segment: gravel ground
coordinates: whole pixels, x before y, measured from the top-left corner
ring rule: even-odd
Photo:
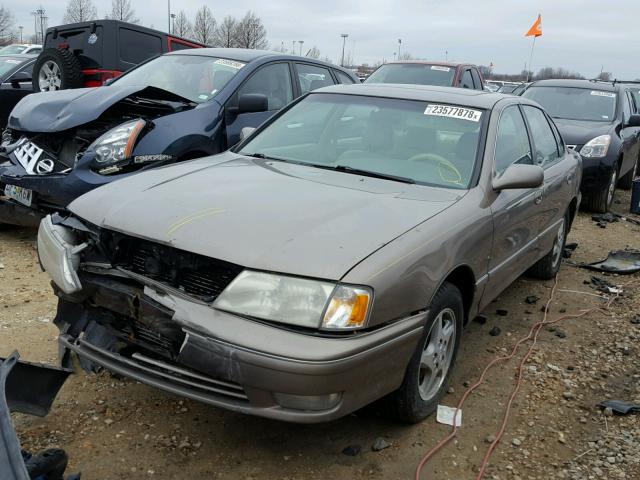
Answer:
[[[14,419],[24,447],[33,450],[55,447],[65,447],[71,458],[71,471],[81,471],[87,480],[208,478],[215,479],[380,479],[411,478],[422,455],[450,431],[430,418],[419,425],[399,425],[383,418],[375,405],[339,421],[317,426],[291,425],[235,414],[176,397],[132,381],[105,374],[90,377],[79,371],[63,388],[49,417],[41,419],[15,414]],[[637,363],[640,334],[640,275],[629,276],[600,276],[625,290],[608,312],[595,312],[579,319],[569,319],[543,329],[533,355],[526,366],[523,386],[516,399],[506,433],[496,449],[484,478],[523,480],[573,479],[640,479],[640,415],[608,416],[595,405],[606,398],[640,402],[640,371]],[[25,360],[55,363],[57,354],[56,329],[51,322],[56,306],[45,275],[38,269],[34,231],[8,228],[0,231],[0,356],[18,349]],[[449,393],[442,402],[453,407],[493,357],[507,352],[543,315],[541,310],[554,284],[521,278],[485,311],[486,322],[473,322],[467,327]],[[424,479],[474,479],[487,448],[497,432],[525,347],[521,347],[516,359],[497,366],[463,408],[463,425],[456,439],[426,466]],[[571,261],[582,262],[600,260],[612,249],[640,246],[640,227],[624,220],[600,228],[588,214],[579,214],[568,241],[579,243]],[[557,294],[550,308],[549,319],[606,303],[589,283],[593,274],[565,263],[561,269]],[[621,214],[629,203],[629,193],[618,194],[616,208]],[[535,304],[524,301],[529,295],[541,298]]]

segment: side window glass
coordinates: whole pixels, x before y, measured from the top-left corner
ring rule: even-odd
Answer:
[[[622,104],[624,119],[625,123],[628,120],[632,112],[632,110],[629,97],[626,94],[622,96]]]
[[[545,167],[555,162],[558,158],[558,146],[554,135],[544,113],[540,109],[525,105],[523,107],[524,113],[530,128],[533,142],[535,147],[534,158],[535,164]]]
[[[468,69],[466,70],[465,70],[462,76],[460,83],[460,87],[463,88],[474,89],[473,79],[472,78],[471,73],[469,69]]]
[[[505,109],[500,118],[496,140],[495,159],[495,169],[496,173],[501,174],[509,166],[513,164],[533,164],[528,135],[524,120],[517,106],[510,106]]]
[[[547,120],[549,124],[550,125],[557,143],[557,148],[559,156],[563,156],[565,149],[565,145],[561,135],[555,124],[551,118],[547,115],[546,116]]]
[[[132,64],[138,64],[154,56],[162,53],[162,41],[161,37],[125,28],[120,28],[120,45],[119,49],[120,59],[124,62]]]
[[[482,89],[482,83],[480,79],[480,77],[478,73],[475,69],[472,69],[471,72],[473,78],[473,82],[475,87],[475,89],[480,90]]]
[[[265,66],[261,68],[251,76],[247,82],[241,86],[238,92],[239,95],[248,94],[263,94],[268,98],[268,110],[279,110],[293,100],[293,96],[289,65],[286,63],[278,63]]]
[[[637,114],[638,112],[638,97],[634,94],[632,90],[628,90],[626,93],[628,99],[630,104],[631,110],[631,114]]]
[[[334,70],[339,82],[342,84],[354,84],[355,82],[353,79],[343,72],[338,70]]]
[[[296,68],[301,94],[334,84],[334,82],[331,76],[329,69],[307,64],[296,63]]]
[[[635,107],[634,113],[640,113],[640,90],[636,89],[633,89],[629,91],[629,93],[633,101],[634,102],[632,102]]]

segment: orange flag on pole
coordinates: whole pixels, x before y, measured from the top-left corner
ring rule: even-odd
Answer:
[[[541,15],[539,14],[537,19],[526,34],[527,37],[532,36],[537,37],[542,36],[542,30]]]

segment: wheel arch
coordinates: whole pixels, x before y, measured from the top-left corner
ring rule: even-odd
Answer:
[[[458,288],[462,296],[465,317],[464,320],[464,324],[468,323],[472,306],[473,305],[476,293],[476,278],[472,269],[467,265],[459,265],[449,272],[434,292],[434,295],[444,283],[450,283]]]

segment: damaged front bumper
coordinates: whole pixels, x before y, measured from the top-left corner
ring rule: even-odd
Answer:
[[[86,369],[98,366],[172,393],[238,412],[298,423],[318,423],[342,417],[397,389],[402,382],[407,365],[423,331],[427,311],[369,331],[343,334],[323,334],[314,330],[289,328],[213,309],[211,300],[198,299],[189,289],[205,286],[208,278],[189,276],[190,282],[179,288],[106,261],[88,261],[89,248],[79,263],[77,274],[81,288],[56,289],[59,301],[55,323],[60,331],[60,343],[63,365],[70,365],[72,352],[78,355]],[[146,254],[135,258],[134,266],[158,271],[158,267],[148,245],[144,244]],[[67,256],[54,258],[67,258],[71,267],[79,262],[73,256],[84,239],[66,238]],[[186,252],[180,252],[180,269],[189,268],[193,261]],[[41,224],[42,236],[55,235],[46,221]],[[136,249],[135,244],[126,244],[126,250]],[[162,255],[171,255],[163,246]],[[43,265],[50,261],[42,258]]]

